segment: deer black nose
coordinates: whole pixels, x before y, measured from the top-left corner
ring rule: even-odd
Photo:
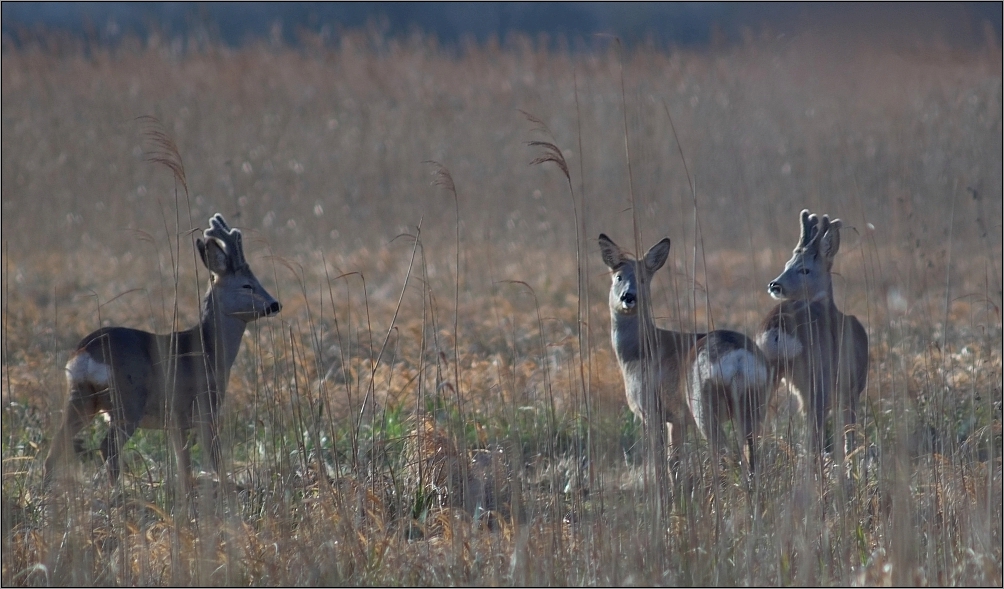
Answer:
[[[281,309],[281,304],[276,301],[271,304],[266,311],[266,315],[270,315],[278,313]]]
[[[635,304],[636,298],[634,294],[630,292],[624,292],[620,298],[622,303],[629,306],[633,306]]]
[[[782,288],[780,284],[776,281],[771,281],[768,286],[768,292],[773,295],[778,295],[782,294]]]

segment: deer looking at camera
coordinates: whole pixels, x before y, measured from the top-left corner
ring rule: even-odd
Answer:
[[[612,271],[612,284],[609,296],[611,316],[611,339],[623,377],[628,405],[637,418],[660,430],[662,423],[670,423],[670,447],[682,444],[688,410],[715,453],[727,447],[722,425],[731,419],[739,441],[739,454],[742,461],[742,444],[747,447],[750,474],[755,467],[754,448],[773,386],[773,377],[766,359],[753,341],[742,334],[733,331],[717,330],[706,334],[675,332],[656,327],[651,306],[651,278],[664,265],[670,250],[669,238],[659,241],[639,261],[624,251],[607,236],[600,234],[599,241],[603,261]]]
[[[123,327],[101,328],[82,339],[66,364],[69,398],[62,421],[44,464],[46,482],[50,481],[56,468],[80,444],[73,441],[76,435],[97,413],[106,412],[110,419],[110,428],[101,446],[101,456],[106,461],[110,480],[114,484],[120,473],[119,450],[139,427],[168,430],[186,493],[191,468],[187,431],[196,427],[213,469],[219,474],[221,454],[218,432],[219,414],[230,373],[248,323],[279,312],[282,306],[262,286],[245,260],[241,231],[228,227],[223,217],[217,214],[209,219],[210,227],[196,243],[202,261],[210,273],[209,288],[202,301],[200,323],[191,329],[164,335]]]
[[[843,427],[847,428],[844,451],[851,452],[855,446],[854,430],[858,401],[866,381],[868,366],[868,338],[865,330],[856,317],[841,313],[834,303],[831,269],[840,244],[841,221],[801,210],[801,234],[797,245],[783,272],[767,286],[772,298],[783,300],[763,320],[757,336],[757,343],[778,374],[797,389],[809,414],[807,421],[811,447],[818,455],[824,447],[825,421],[833,403],[838,404]]]

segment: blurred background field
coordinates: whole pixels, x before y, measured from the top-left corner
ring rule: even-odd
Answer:
[[[600,39],[577,51],[524,35],[448,47],[418,33],[393,37],[372,26],[327,37],[302,31],[295,46],[275,40],[231,45],[126,37],[113,46],[52,35],[4,41],[2,57],[3,584],[997,584],[1002,583],[1002,69],[1000,39],[990,26],[977,44],[929,38],[826,33],[775,35],[748,30],[734,42],[686,50]],[[797,403],[779,390],[764,446],[772,464],[749,492],[735,466],[712,478],[707,452],[693,435],[683,461],[700,482],[674,494],[671,512],[654,516],[641,498],[652,491],[609,341],[608,278],[595,241],[600,231],[631,245],[636,223],[642,252],[665,235],[673,239],[670,260],[653,287],[659,324],[674,329],[731,328],[751,334],[772,303],[765,288],[791,254],[802,207],[845,220],[835,271],[836,304],[865,323],[871,343],[871,369],[859,419],[865,441],[845,473],[833,468],[817,480],[805,462]],[[224,416],[230,489],[204,477],[195,519],[171,492],[166,437],[142,430],[130,443],[122,485],[110,490],[95,459],[85,460],[72,492],[43,492],[39,467],[66,397],[63,366],[79,338],[102,325],[117,324],[164,332],[194,325],[207,276],[193,250],[194,233],[217,211],[242,230],[251,267],[285,308],[279,316],[251,325],[231,377]],[[187,177],[187,194],[164,168],[148,163],[142,115],[155,116],[178,145]],[[570,185],[555,164],[527,165],[542,153],[531,141],[553,141],[569,164]],[[446,169],[456,192],[442,186]]]

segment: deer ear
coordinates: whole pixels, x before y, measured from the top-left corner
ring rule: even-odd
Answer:
[[[598,241],[600,246],[602,258],[607,267],[613,270],[617,268],[623,261],[624,256],[618,245],[613,242],[609,237],[604,234],[600,234]]]
[[[653,274],[663,266],[667,259],[670,249],[670,242],[669,238],[665,238],[650,248],[644,257],[644,265],[649,275]]]
[[[204,240],[200,238],[196,243],[201,258],[205,266],[213,273],[219,275],[225,274],[228,269],[228,256],[214,239]]]
[[[842,225],[841,221],[838,219],[830,222],[826,232],[820,239],[819,251],[828,262],[832,263],[833,259],[838,251],[840,244],[840,235],[839,231]]]

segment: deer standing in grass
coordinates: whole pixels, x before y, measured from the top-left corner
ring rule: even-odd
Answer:
[[[758,344],[779,375],[797,389],[809,414],[807,420],[811,446],[818,456],[824,447],[825,420],[833,402],[839,405],[843,426],[848,428],[843,451],[851,451],[855,446],[854,428],[859,397],[865,385],[868,367],[868,338],[865,330],[856,317],[841,313],[834,303],[831,269],[840,244],[841,222],[801,210],[801,235],[791,258],[786,264],[783,272],[767,286],[772,298],[783,300],[763,320],[757,336]]]
[[[83,338],[66,364],[69,398],[62,422],[45,461],[45,480],[50,480],[57,465],[78,446],[74,437],[97,413],[106,412],[110,418],[110,427],[101,447],[102,458],[106,461],[110,480],[114,484],[120,474],[119,451],[138,427],[168,430],[186,493],[190,468],[188,429],[197,428],[213,470],[219,473],[221,454],[218,432],[218,418],[230,373],[248,322],[280,312],[281,306],[263,287],[250,268],[244,256],[241,231],[228,227],[223,217],[218,214],[209,219],[210,227],[196,243],[201,259],[210,272],[209,288],[202,301],[200,323],[191,329],[164,335],[123,327],[102,328]]]
[[[726,420],[732,420],[737,435],[742,437],[738,446],[741,462],[743,442],[747,448],[749,473],[755,472],[754,448],[773,386],[773,377],[765,357],[751,339],[735,331],[717,330],[707,333],[685,333],[656,328],[651,303],[651,278],[664,265],[670,250],[670,239],[664,239],[656,244],[638,261],[602,233],[599,240],[603,262],[612,270],[612,284],[609,296],[611,316],[611,339],[624,380],[628,405],[637,418],[658,429],[667,421],[670,425],[670,447],[677,447],[682,443],[688,408],[699,430],[716,454],[728,446],[722,426]]]

